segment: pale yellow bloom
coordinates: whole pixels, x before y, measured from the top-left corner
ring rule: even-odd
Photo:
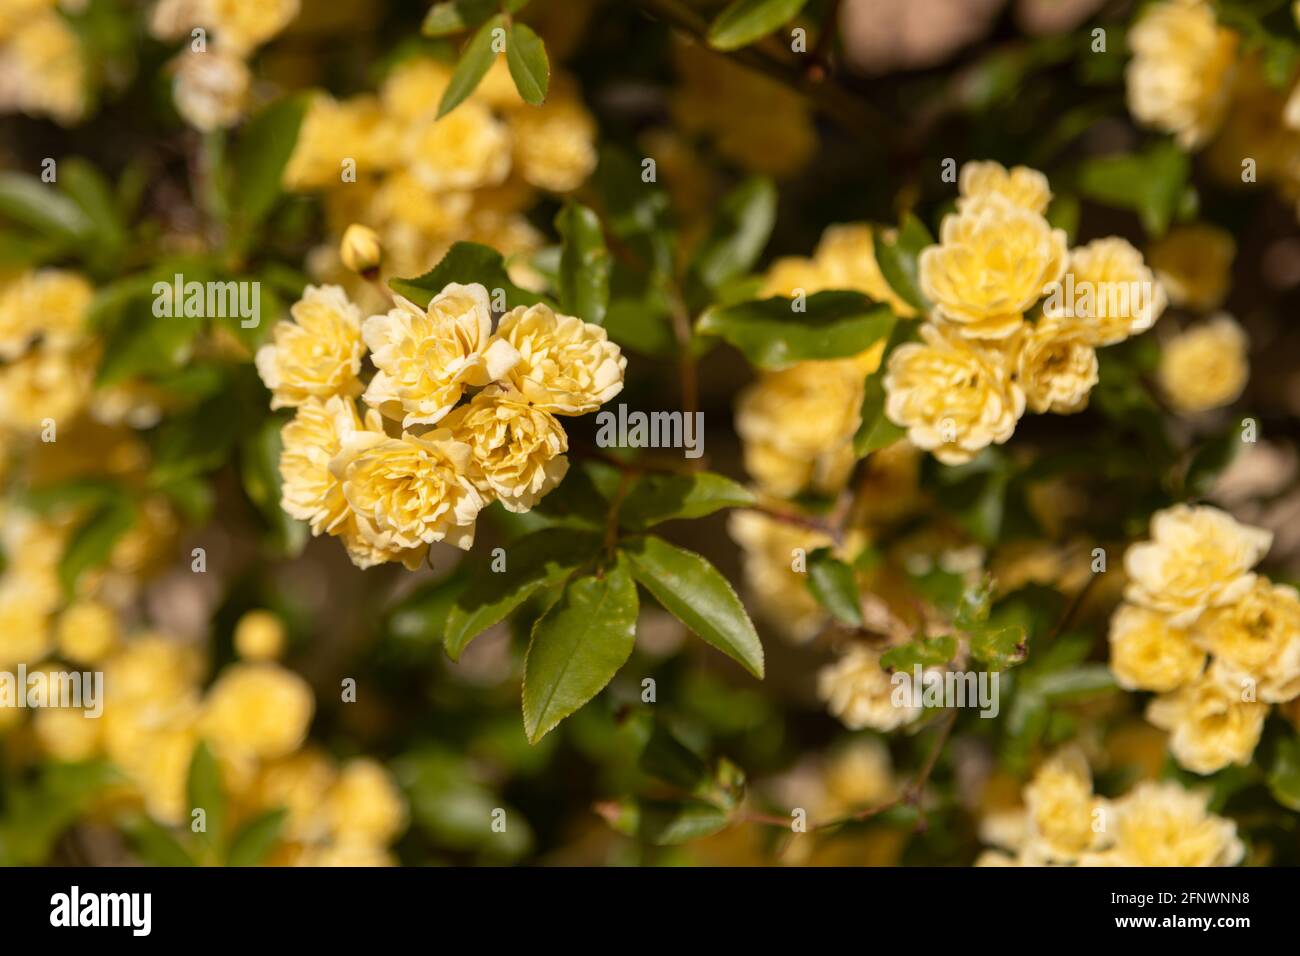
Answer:
[[[916,310],[897,295],[881,272],[875,253],[873,230],[868,224],[843,224],[828,227],[823,233],[814,255],[814,262],[823,274],[826,285],[831,288],[860,291],[874,300],[888,305],[897,316],[907,318],[915,316]],[[897,232],[891,229],[885,238],[891,238]]]
[[[24,273],[12,282],[0,286],[0,359],[11,361],[22,355],[38,336],[53,349],[67,349],[81,339],[83,319],[94,295],[94,288],[80,274],[60,269],[41,269]]]
[[[1242,395],[1249,377],[1248,342],[1245,332],[1229,315],[1222,314],[1181,333],[1164,345],[1157,374],[1160,386],[1172,406],[1180,412],[1194,413],[1229,405]]]
[[[0,588],[0,669],[11,669],[19,664],[33,664],[45,655],[50,646],[49,616],[43,602],[26,592],[19,582],[9,579]]]
[[[827,268],[817,261],[806,257],[789,256],[776,259],[769,266],[758,294],[758,298],[808,296],[833,287]]]
[[[833,809],[846,812],[881,804],[896,795],[899,786],[894,776],[889,750],[881,740],[873,737],[857,737],[835,751],[829,760],[824,775],[827,794]]]
[[[795,643],[803,643],[815,637],[825,620],[826,614],[807,588],[806,558],[813,550],[832,545],[832,539],[826,534],[772,518],[755,511],[736,510],[728,518],[728,532],[741,549],[741,560],[747,595],[762,616],[777,628],[784,637]],[[796,552],[801,552],[804,572],[795,570]]]
[[[353,760],[345,765],[326,798],[326,812],[330,830],[336,842],[341,844],[382,847],[393,840],[405,827],[407,817],[406,804],[391,775],[383,766],[373,760],[362,758]]]
[[[1251,571],[1272,545],[1272,533],[1237,523],[1229,514],[1212,507],[1179,504],[1156,513],[1151,520],[1151,540],[1133,545],[1127,550],[1124,563],[1129,582],[1124,595],[1129,601],[1169,614],[1172,627],[1189,627],[1207,608],[1227,606],[1241,599],[1254,585],[1255,576]]]
[[[1024,315],[1063,276],[1067,259],[1067,243],[1065,231],[1052,228],[1040,214],[991,197],[971,200],[961,211],[945,217],[940,230],[940,244],[924,248],[919,259],[919,276],[922,292],[934,306],[937,316],[950,324],[964,337],[987,339],[1009,338],[1022,326]]]
[[[1186,790],[1174,781],[1140,783],[1115,805],[1115,841],[1113,866],[1232,866],[1241,862],[1245,851],[1234,822],[1208,812],[1209,794]]]
[[[509,370],[508,381],[533,405],[558,415],[581,415],[595,410],[622,391],[626,360],[617,345],[610,341],[604,328],[571,316],[557,314],[544,304],[517,307],[502,318],[497,333],[519,353],[519,363]]]
[[[246,613],[237,621],[234,633],[234,644],[236,651],[242,659],[252,661],[268,661],[278,659],[283,653],[286,642],[286,634],[283,622],[277,615],[265,610],[254,610]]]
[[[120,625],[113,609],[102,603],[94,601],[80,601],[68,607],[59,617],[56,637],[59,653],[74,661],[81,663],[94,663],[102,660],[117,646],[120,636]]]
[[[887,418],[908,430],[908,438],[919,448],[932,451],[937,459],[946,464],[963,464],[988,445],[1008,441],[1025,409],[1025,394],[1004,368],[1000,356],[927,323],[921,330],[923,342],[899,345],[890,355],[884,380]]]
[[[504,181],[511,169],[512,139],[509,127],[482,104],[471,98],[441,118],[402,132],[402,146],[412,172],[427,188],[439,191],[473,189],[497,185]]]
[[[1067,863],[1076,861],[1083,854],[1098,847],[1104,840],[1105,802],[1093,795],[1091,774],[1083,754],[1076,749],[1065,749],[1040,767],[1024,791],[1029,829],[1025,854],[1035,862]]]
[[[595,169],[597,158],[595,143],[595,122],[576,95],[553,92],[541,106],[521,108],[510,115],[510,124],[514,149],[514,163],[520,175],[531,185],[556,193],[570,192],[582,184]]]
[[[1024,166],[1014,167],[1009,171],[999,163],[992,161],[974,161],[964,164],[959,174],[958,185],[961,198],[958,202],[959,210],[980,200],[995,199],[1040,215],[1046,214],[1052,195],[1048,179],[1043,173]]]
[[[1127,690],[1172,691],[1197,679],[1204,669],[1206,656],[1203,650],[1194,643],[1188,631],[1171,626],[1165,614],[1130,604],[1122,604],[1112,617],[1109,630],[1110,652],[1110,666],[1118,684]]]
[[[34,727],[35,735],[45,753],[56,761],[75,762],[91,759],[99,754],[102,744],[102,724],[100,719],[88,716],[81,708],[46,707],[35,712]]]
[[[238,663],[227,668],[207,692],[199,725],[200,733],[217,751],[263,759],[283,757],[298,748],[304,739],[314,711],[314,702],[310,688],[298,675],[274,664],[264,663]]]
[[[184,52],[176,60],[173,87],[173,96],[177,111],[186,122],[203,133],[228,128],[236,124],[245,112],[252,78],[249,68],[239,56],[214,50],[202,52]]]
[[[17,11],[7,36],[0,34],[0,113],[17,111],[36,116],[49,116],[61,124],[70,125],[81,119],[86,109],[86,61],[78,35],[55,9],[48,7],[30,12]]]
[[[1201,678],[1172,693],[1156,698],[1148,706],[1147,717],[1153,725],[1170,732],[1169,749],[1180,765],[1199,774],[1213,773],[1231,764],[1244,766],[1250,762],[1260,737],[1269,706],[1249,697],[1250,683],[1232,675],[1215,665],[1211,666]]]
[[[1164,237],[1153,243],[1149,250],[1148,260],[1166,293],[1170,303],[1176,306],[1205,311],[1217,308],[1225,299],[1230,285],[1232,264],[1236,253],[1236,243],[1232,235],[1223,229],[1204,223],[1198,223],[1172,228]]]
[[[376,97],[361,96],[340,102],[323,93],[313,96],[301,126],[293,153],[282,177],[286,188],[294,190],[319,189],[348,182],[344,177],[355,171],[358,178],[379,172],[391,166],[396,156],[396,134],[385,118]]]
[[[355,273],[364,274],[378,269],[383,257],[383,247],[379,236],[373,229],[358,223],[353,223],[345,231],[340,244],[340,258],[346,268]]]
[[[1141,253],[1123,238],[1109,237],[1096,240],[1071,251],[1065,278],[1051,290],[1043,308],[1045,317],[1061,319],[1078,328],[1088,342],[1096,346],[1115,344],[1150,328],[1163,312],[1167,301],[1164,289],[1144,262]]]
[[[1046,318],[1031,327],[1027,327],[1017,345],[1016,382],[1024,392],[1028,409],[1037,413],[1072,414],[1086,408],[1091,390],[1098,383],[1099,367],[1096,353],[1080,329],[1060,321]]]
[[[910,699],[894,700],[896,687],[891,683],[890,675],[881,667],[879,653],[864,647],[855,647],[834,662],[823,667],[818,673],[818,694],[827,704],[829,711],[850,729],[856,730],[868,727],[882,731],[892,730],[916,718],[922,710]]]
[[[330,471],[330,462],[340,452],[345,437],[362,429],[382,433],[382,426],[377,413],[370,411],[364,426],[352,400],[335,396],[323,402],[312,399],[299,406],[295,417],[282,428],[282,449],[279,465],[282,488],[281,506],[292,517],[310,523],[314,535],[333,533],[345,522],[350,513],[339,482]]]
[[[283,807],[287,812],[282,834],[289,840],[317,841],[326,837],[328,832],[327,805],[326,795],[338,776],[332,761],[316,749],[309,747],[261,766],[251,790],[258,806],[266,808]]]
[[[271,342],[259,348],[255,358],[260,378],[272,393],[271,408],[297,407],[314,398],[322,401],[336,395],[348,397],[357,395],[362,389],[358,377],[365,348],[362,338],[361,314],[340,286],[307,286],[302,298],[289,309],[293,321],[279,321],[272,331]]]
[[[1251,589],[1233,604],[1207,611],[1198,622],[1197,637],[1225,671],[1236,679],[1249,678],[1257,683],[1259,700],[1270,703],[1282,703],[1300,695],[1300,596],[1293,587],[1273,584],[1259,576]]]
[[[1181,146],[1191,149],[1203,145],[1219,127],[1228,104],[1237,42],[1236,34],[1218,24],[1213,8],[1202,0],[1168,0],[1145,8],[1127,37],[1133,56],[1126,69],[1129,108],[1137,120],[1146,125],[1174,134]]]
[[[469,285],[449,284],[424,309],[399,296],[395,307],[385,314],[372,316],[364,323],[363,334],[377,372],[364,393],[365,402],[406,426],[436,423],[456,405],[466,387],[482,386],[501,378],[519,361],[519,355],[508,341],[492,336],[489,292],[478,283]]]
[[[470,446],[454,440],[446,428],[438,428],[418,437],[408,433],[401,438],[388,438],[382,433],[356,432],[344,438],[341,450],[331,464],[331,470],[342,483],[343,493],[355,517],[360,538],[383,551],[418,551],[421,547],[441,540],[467,551],[472,546],[477,515],[486,503],[468,476],[473,456]]]
[[[498,499],[509,512],[526,512],[562,480],[568,469],[568,461],[564,454],[568,448],[567,435],[558,420],[550,413],[532,406],[518,393],[493,385],[482,391],[470,402],[454,410],[443,422],[455,440],[468,444],[472,448],[476,483],[486,499]]]
[[[242,56],[248,54],[283,30],[298,15],[301,0],[198,0],[199,20],[215,32],[216,46]]]
[[[39,346],[14,362],[0,366],[0,425],[19,431],[33,433],[41,431],[48,420],[60,427],[68,425],[74,417],[84,410],[92,394],[94,369],[93,355],[85,351],[67,352]]]

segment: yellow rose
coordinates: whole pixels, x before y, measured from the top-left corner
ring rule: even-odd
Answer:
[[[78,34],[51,4],[50,8],[16,14],[11,34],[5,38],[0,65],[0,113],[18,111],[34,116],[48,116],[65,126],[81,120],[86,108],[86,62]]]
[[[919,275],[922,292],[934,306],[937,316],[951,324],[964,337],[1001,340],[1014,334],[1023,324],[1023,316],[1064,274],[1068,247],[1064,230],[1053,229],[1040,214],[991,198],[971,200],[960,212],[945,217],[940,229],[940,244],[924,248],[919,259]]]
[[[874,300],[888,305],[897,316],[905,318],[915,317],[917,311],[897,295],[881,272],[874,250],[873,228],[865,224],[830,225],[823,233],[814,255],[815,264],[823,273],[826,286],[830,288],[860,291]],[[896,231],[890,230],[886,238],[892,238]]]
[[[57,642],[59,653],[74,661],[85,663],[93,663],[103,660],[119,643],[120,629],[116,614],[108,605],[94,601],[81,601],[71,605],[60,615],[57,626]]]
[[[487,291],[481,284],[461,285],[452,283],[435,296],[424,309],[399,296],[394,310],[367,318],[362,330],[377,372],[364,393],[365,402],[405,426],[436,423],[455,406],[467,386],[482,386],[503,377],[520,359],[512,344],[491,335],[491,308]]]
[[[1150,247],[1148,260],[1166,293],[1170,303],[1176,306],[1205,311],[1217,308],[1227,295],[1231,278],[1231,268],[1236,252],[1236,242],[1229,232],[1208,224],[1198,223],[1174,228]]]
[[[472,460],[472,448],[454,439],[446,428],[438,428],[418,437],[407,432],[402,438],[389,438],[382,433],[356,432],[346,437],[330,469],[342,483],[343,493],[354,514],[360,537],[381,550],[418,552],[424,546],[441,540],[467,551],[472,546],[477,515],[486,503],[468,476]]]
[[[103,725],[99,718],[90,717],[82,709],[50,707],[36,711],[34,723],[35,736],[46,754],[56,761],[75,762],[91,759],[100,753],[102,742],[101,730]]]
[[[19,664],[34,664],[46,654],[50,645],[50,633],[48,613],[40,601],[34,599],[17,581],[7,581],[0,588],[0,669],[11,669]]]
[[[927,324],[921,328],[923,343],[904,343],[891,353],[884,380],[887,418],[908,430],[908,437],[915,446],[930,451],[944,464],[963,464],[990,444],[1007,442],[1025,408],[1025,394],[1003,367],[1000,356]]]
[[[1269,703],[1284,703],[1300,694],[1300,596],[1294,588],[1273,584],[1259,576],[1252,588],[1233,604],[1207,611],[1197,624],[1197,637],[1225,671],[1238,679],[1246,677],[1257,681],[1259,699]]]
[[[283,175],[284,187],[293,190],[319,189],[345,183],[344,175],[353,169],[359,177],[373,174],[389,167],[395,160],[397,147],[394,129],[387,124],[377,98],[370,96],[361,96],[340,102],[324,93],[312,97],[302,123],[293,153]]]
[[[358,378],[365,349],[362,339],[360,312],[340,286],[307,286],[302,298],[289,309],[293,321],[279,321],[271,332],[272,341],[258,349],[255,360],[259,376],[272,393],[271,408],[296,407],[313,398],[324,400],[336,395],[350,397],[359,394],[362,388]]]
[[[1131,604],[1122,604],[1112,617],[1109,630],[1110,652],[1110,667],[1119,685],[1127,690],[1172,691],[1195,680],[1203,672],[1206,655],[1193,641],[1188,631],[1170,625],[1164,614]]]
[[[464,102],[450,113],[405,132],[402,139],[402,149],[416,178],[431,190],[465,190],[498,185],[505,180],[511,169],[512,141],[510,129],[484,105],[472,99]]]
[[[1245,853],[1244,845],[1237,835],[1235,822],[1208,812],[1209,793],[1186,790],[1175,781],[1141,783],[1115,804],[1115,831],[1114,866],[1231,866],[1240,863]]]
[[[1127,550],[1124,563],[1129,582],[1124,595],[1128,601],[1168,614],[1173,627],[1189,627],[1207,608],[1227,606],[1241,599],[1254,585],[1255,575],[1250,572],[1272,545],[1272,533],[1237,523],[1229,514],[1209,506],[1189,506],[1180,504],[1156,513],[1151,520],[1151,541],[1133,545]]]
[[[868,727],[881,731],[892,730],[918,717],[922,709],[909,699],[895,703],[895,688],[888,673],[881,666],[879,653],[864,647],[855,647],[833,663],[825,666],[818,672],[818,696],[827,703],[829,711],[852,731]]]
[[[255,610],[244,613],[236,624],[234,632],[234,645],[239,656],[245,660],[258,661],[277,660],[283,653],[286,641],[285,626],[278,616],[266,610]]]
[[[963,165],[958,178],[959,193],[962,198],[958,200],[958,210],[982,200],[994,199],[1040,215],[1046,214],[1052,195],[1048,179],[1043,173],[1024,166],[1018,166],[1009,170],[995,161],[972,161]]]
[[[257,805],[263,808],[283,807],[287,812],[283,830],[284,838],[292,840],[316,841],[327,837],[326,795],[338,777],[335,767],[327,756],[309,747],[262,766],[251,790]]]
[[[432,119],[436,115],[439,103],[451,79],[452,68],[446,64],[426,56],[412,56],[395,65],[385,78],[379,94],[384,112],[394,121],[405,125]]]
[[[129,705],[138,703],[161,710],[174,706],[191,698],[196,688],[202,669],[202,663],[194,647],[157,634],[146,634],[132,639],[125,648],[104,662],[107,714],[118,704]]]
[[[382,426],[377,412],[370,411],[364,424],[358,415],[354,402],[350,399],[334,396],[323,402],[312,398],[299,406],[294,418],[282,428],[282,450],[279,465],[282,487],[281,506],[291,517],[310,523],[314,535],[335,532],[350,514],[341,486],[329,469],[330,462],[341,450],[343,439],[355,432],[365,430],[382,433]]]
[[[334,840],[341,844],[381,847],[392,841],[406,826],[406,804],[392,777],[384,767],[375,761],[363,758],[353,760],[345,765],[326,798],[326,813]]]
[[[47,418],[62,428],[85,409],[93,391],[95,357],[90,351],[64,352],[41,345],[15,361],[0,367],[0,425],[22,432],[37,433],[44,429]]]
[[[558,193],[570,192],[581,185],[595,169],[597,158],[595,143],[595,122],[575,94],[553,94],[541,106],[521,108],[510,115],[515,165],[526,182],[539,188]]]
[[[873,737],[858,737],[836,750],[828,762],[825,772],[825,786],[831,813],[851,811],[880,804],[895,796],[898,790],[898,784],[894,777],[889,750],[882,741]]]
[[[1150,328],[1163,312],[1166,302],[1164,289],[1156,280],[1151,270],[1144,265],[1141,253],[1123,238],[1111,237],[1096,240],[1071,251],[1065,278],[1053,286],[1043,307],[1044,316],[1067,322],[1079,330],[1087,342],[1095,346],[1115,344]]]
[[[1180,765],[1199,774],[1213,773],[1231,764],[1244,766],[1249,763],[1258,743],[1270,706],[1248,698],[1249,682],[1232,675],[1214,664],[1198,680],[1172,693],[1157,698],[1148,705],[1147,718],[1155,726],[1170,732],[1169,749]]]
[[[236,55],[212,50],[201,52],[184,52],[175,61],[173,96],[177,111],[186,122],[203,133],[228,128],[236,124],[245,111],[252,79],[251,72],[243,59]]]
[[[1034,862],[1073,863],[1083,854],[1098,847],[1104,836],[1104,829],[1093,829],[1099,820],[1104,820],[1105,802],[1094,797],[1090,771],[1082,752],[1072,748],[1060,752],[1040,767],[1024,791],[1029,829],[1025,855]]]
[[[1214,10],[1201,0],[1171,0],[1146,7],[1129,33],[1127,42],[1134,55],[1125,69],[1129,108],[1138,122],[1174,134],[1180,145],[1189,150],[1203,145],[1219,127],[1228,104],[1237,42],[1235,33],[1218,25]]]
[[[626,360],[618,346],[609,340],[605,329],[571,316],[557,314],[544,304],[517,307],[502,318],[497,333],[519,353],[520,361],[509,371],[508,380],[531,404],[558,415],[581,415],[593,411],[622,391]]]
[[[299,14],[299,0],[259,0],[253,3],[246,0],[199,0],[199,22],[206,24],[215,32],[217,47],[245,56],[280,32]]]
[[[522,395],[494,385],[482,391],[469,403],[454,410],[443,422],[455,440],[468,444],[472,448],[478,487],[486,498],[497,498],[509,512],[526,512],[562,480],[568,469],[568,461],[564,454],[568,448],[567,435],[557,419],[546,411],[529,405]]]
[[[374,197],[373,207],[376,218],[388,224],[389,230],[403,228],[416,230],[427,236],[450,236],[464,231],[475,202],[475,195],[467,191],[437,192],[430,190],[409,171],[400,170],[385,176]],[[391,236],[386,236],[386,245],[393,241]]]
[[[38,336],[53,349],[65,350],[81,339],[83,318],[94,296],[94,288],[77,273],[56,269],[41,269],[24,273],[11,283],[0,286],[0,359],[11,361],[23,355]]]
[[[298,748],[304,739],[314,711],[314,701],[309,685],[296,674],[276,665],[267,663],[237,663],[225,669],[207,693],[198,727],[200,733],[215,749],[258,759],[273,759],[285,756]]]
[[[1202,324],[1181,333],[1166,344],[1162,351],[1157,377],[1162,390],[1173,407],[1180,412],[1195,413],[1231,404],[1241,395],[1249,378],[1248,343],[1245,333],[1231,317],[1222,314]]]
[[[826,614],[806,586],[807,574],[794,570],[795,550],[801,550],[804,556],[819,548],[832,546],[832,539],[826,534],[772,518],[755,511],[735,510],[728,518],[728,532],[741,549],[741,563],[748,597],[762,615],[787,639],[795,643],[804,643],[817,635],[826,619]]]
[[[1024,332],[1017,349],[1016,381],[1025,394],[1027,408],[1036,413],[1073,414],[1086,408],[1091,390],[1097,384],[1099,368],[1096,353],[1081,331],[1061,322],[1045,318]]]

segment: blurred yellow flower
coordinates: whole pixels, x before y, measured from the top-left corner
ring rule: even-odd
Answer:
[[[1236,242],[1229,232],[1208,224],[1199,223],[1172,228],[1165,236],[1153,243],[1149,250],[1148,260],[1172,305],[1202,311],[1212,310],[1220,306],[1228,293],[1231,277],[1231,268],[1236,252]]]
[[[474,189],[501,184],[510,172],[512,143],[510,129],[483,104],[471,98],[450,113],[401,134],[402,147],[414,176],[428,188],[436,191]]]
[[[575,93],[552,90],[545,103],[535,107],[523,107],[511,114],[509,119],[514,147],[514,161],[520,174],[531,185],[556,193],[571,192],[584,182],[596,168],[595,123]]]
[[[62,612],[57,622],[56,637],[58,650],[61,655],[79,663],[95,663],[101,661],[118,646],[120,635],[120,628],[116,613],[112,608],[100,602],[87,600],[74,603]]]
[[[785,638],[795,643],[803,643],[815,637],[826,619],[826,614],[808,589],[806,572],[795,571],[796,550],[801,552],[805,569],[807,555],[818,548],[829,547],[833,542],[829,535],[795,524],[784,522],[754,511],[735,510],[729,515],[728,532],[741,549],[741,560],[747,595],[763,617],[770,621]]]
[[[1109,630],[1110,652],[1110,666],[1118,684],[1127,690],[1172,691],[1195,680],[1203,671],[1206,659],[1204,651],[1194,644],[1188,631],[1171,626],[1165,614],[1130,604],[1122,604],[1112,617]]]
[[[1230,404],[1240,397],[1249,378],[1248,349],[1249,344],[1245,332],[1229,315],[1221,314],[1180,334],[1164,344],[1156,376],[1162,391],[1174,409],[1186,413],[1196,413]]]
[[[406,825],[406,804],[392,777],[384,767],[374,760],[363,758],[350,761],[342,769],[326,798],[326,812],[331,832],[336,843],[354,846],[383,847],[397,836]]]
[[[1300,596],[1293,587],[1274,584],[1259,576],[1252,588],[1233,604],[1207,611],[1198,623],[1196,635],[1227,674],[1239,679],[1245,677],[1257,682],[1259,700],[1270,703],[1286,702],[1300,694]]]
[[[818,696],[827,703],[828,710],[850,729],[870,728],[882,731],[892,730],[915,719],[922,711],[912,700],[896,703],[893,698],[895,688],[888,673],[881,667],[879,653],[858,645],[820,670],[817,677]]]
[[[0,113],[17,111],[34,116],[49,116],[62,125],[71,125],[82,118],[86,108],[86,60],[79,37],[52,4],[32,4],[22,3],[0,25]]]
[[[242,659],[250,661],[272,661],[282,656],[286,642],[285,628],[281,619],[272,612],[264,610],[254,610],[245,613],[236,623],[233,640],[236,651]]]
[[[1234,821],[1209,813],[1209,792],[1188,791],[1174,781],[1140,783],[1114,806],[1115,847],[1105,860],[1091,861],[1103,865],[1136,866],[1234,866],[1242,861],[1245,851]]]
[[[875,254],[873,231],[868,224],[842,224],[829,226],[823,233],[814,254],[814,262],[823,275],[826,288],[858,290],[875,301],[887,304],[896,315],[902,318],[910,318],[916,316],[916,310],[897,295],[882,274]],[[892,238],[896,231],[890,229],[886,234],[887,239]],[[817,290],[804,288],[810,293]]]
[[[999,163],[991,161],[974,161],[964,164],[959,174],[958,185],[961,198],[957,201],[959,211],[982,200],[994,199],[1040,215],[1046,214],[1052,195],[1048,179],[1043,173],[1024,166],[1014,167],[1009,171]]]
[[[302,123],[293,153],[283,175],[284,187],[293,190],[320,189],[352,181],[344,178],[355,171],[357,180],[388,168],[394,161],[396,153],[396,138],[393,130],[387,123],[376,96],[360,96],[340,102],[326,94],[318,93],[312,97]]]
[[[239,56],[212,50],[201,52],[183,52],[175,62],[173,97],[177,111],[186,122],[203,133],[234,126],[245,112],[252,78],[249,68]]]
[[[12,282],[0,284],[0,359],[11,361],[21,356],[38,337],[53,350],[65,350],[78,342],[83,334],[83,320],[95,292],[88,281],[75,272],[50,268],[25,272]]]
[[[247,55],[283,30],[299,14],[300,0],[258,0],[254,3],[247,0],[196,0],[198,6],[196,22],[205,24],[215,33],[216,47],[241,55]]]
[[[1165,291],[1152,272],[1143,262],[1142,254],[1123,238],[1109,237],[1096,240],[1071,251],[1065,277],[1061,284],[1062,302],[1052,293],[1044,306],[1044,316],[1068,322],[1081,332],[1086,341],[1095,346],[1111,345],[1149,329],[1161,315],[1166,305]]]
[[[1029,829],[1025,854],[1035,862],[1067,863],[1075,861],[1086,852],[1100,846],[1105,836],[1100,823],[1106,811],[1105,802],[1093,796],[1091,773],[1082,752],[1071,748],[1059,752],[1039,768],[1024,791]]]
[[[225,669],[206,694],[198,727],[200,733],[217,751],[263,759],[272,759],[285,756],[299,747],[304,739],[314,711],[314,701],[310,688],[298,675],[275,664],[263,663],[237,663]]]
[[[1025,329],[1016,345],[1016,382],[1023,391],[1028,409],[1036,413],[1072,414],[1086,408],[1091,390],[1098,383],[1099,369],[1096,353],[1081,330],[1062,321],[1045,318],[1033,326]]]
[[[1211,774],[1231,764],[1244,765],[1249,763],[1258,743],[1269,706],[1254,699],[1247,699],[1248,685],[1213,664],[1198,680],[1152,701],[1147,710],[1147,718],[1153,725],[1170,732],[1169,749],[1180,765],[1199,774]]]
[[[617,345],[610,341],[604,328],[567,315],[559,315],[541,303],[531,306],[520,306],[506,314],[499,323],[497,335],[517,351],[520,362],[508,371],[508,380],[532,405],[558,415],[581,415],[595,410],[622,391],[626,359]]]
[[[364,352],[360,312],[340,286],[307,286],[302,298],[290,308],[291,321],[279,321],[272,330],[271,342],[258,349],[255,359],[258,372],[263,382],[272,393],[271,408],[297,407],[314,398],[322,401],[334,396],[355,396],[362,390],[358,377]]]

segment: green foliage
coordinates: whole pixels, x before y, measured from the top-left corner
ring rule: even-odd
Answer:
[[[543,298],[520,288],[509,280],[503,256],[491,247],[469,242],[457,242],[432,270],[418,277],[390,280],[389,285],[396,293],[423,307],[438,293],[449,284],[456,282],[463,284],[480,283],[491,293],[498,289],[503,291],[508,308],[539,303]]]
[[[853,568],[834,557],[829,548],[820,548],[808,555],[807,568],[807,587],[821,605],[840,621],[851,626],[861,626],[863,622],[856,579]]]
[[[608,304],[611,264],[599,217],[589,208],[570,203],[557,216],[556,227],[562,239],[562,247],[558,285],[561,309],[597,326],[603,324]]]
[[[896,321],[888,307],[876,304],[860,293],[844,291],[822,291],[808,297],[801,311],[799,302],[782,296],[706,310],[696,325],[700,334],[719,336],[740,350],[752,364],[763,368],[778,368],[800,361],[842,358],[858,354],[889,335]]]
[[[506,50],[508,67],[520,95],[526,103],[536,106],[541,104],[546,98],[550,77],[550,64],[543,42],[531,28],[524,24],[516,22],[510,25]]]
[[[498,14],[484,21],[465,45],[449,83],[440,100],[437,114],[439,118],[447,114],[472,94],[490,68],[498,53],[494,48],[497,30],[504,31],[504,17]]]
[[[773,32],[799,14],[809,0],[734,0],[717,15],[709,29],[708,38],[710,45],[719,50],[733,50],[750,44]]]

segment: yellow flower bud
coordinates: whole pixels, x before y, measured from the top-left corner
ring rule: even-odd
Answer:
[[[75,661],[89,663],[101,660],[117,645],[119,634],[119,625],[113,610],[101,603],[93,601],[83,601],[72,605],[60,616],[57,628],[57,646],[61,654]]]
[[[354,223],[347,228],[343,235],[340,250],[340,255],[345,267],[354,272],[364,275],[374,273],[378,268],[383,258],[383,250],[379,236],[374,230],[362,224]]]
[[[237,652],[242,659],[253,661],[275,660],[282,655],[286,640],[285,629],[281,620],[273,613],[263,610],[255,610],[244,614],[236,624],[234,635],[234,644]]]

